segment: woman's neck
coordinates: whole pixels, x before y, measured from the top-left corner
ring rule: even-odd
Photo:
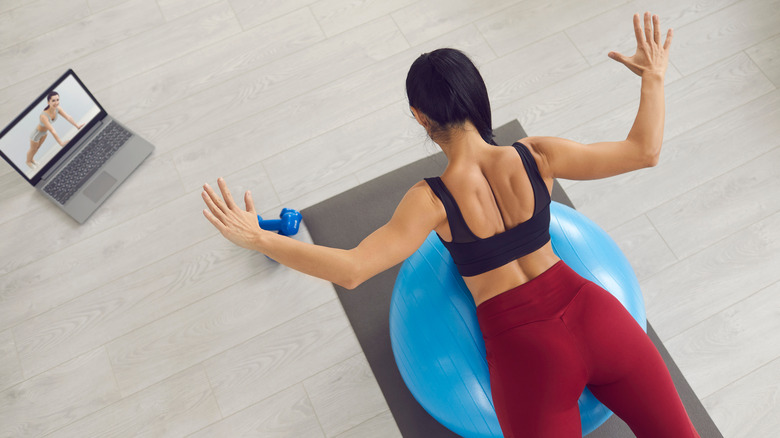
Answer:
[[[444,134],[439,136],[437,143],[447,157],[450,164],[456,162],[473,160],[479,153],[483,149],[491,146],[481,136],[471,122],[466,121],[463,127],[453,128]]]

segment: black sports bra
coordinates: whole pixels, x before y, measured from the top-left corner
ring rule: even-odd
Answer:
[[[475,235],[467,225],[457,204],[449,191],[439,177],[424,178],[433,191],[443,203],[452,235],[452,242],[447,242],[438,236],[451,255],[460,274],[465,277],[475,276],[505,265],[542,247],[550,240],[549,228],[550,218],[550,195],[533,157],[525,145],[516,141],[513,145],[518,152],[531,182],[534,195],[534,213],[530,219],[496,235],[483,239]]]

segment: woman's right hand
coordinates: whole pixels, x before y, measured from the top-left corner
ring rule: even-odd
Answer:
[[[660,26],[658,15],[651,16],[650,12],[645,12],[644,17],[644,31],[642,28],[639,14],[635,14],[633,18],[634,29],[637,41],[637,48],[635,54],[629,57],[613,51],[608,54],[609,57],[623,64],[637,75],[642,76],[647,73],[664,75],[668,64],[669,49],[672,41],[673,33],[672,29],[667,30],[666,40],[661,47]]]

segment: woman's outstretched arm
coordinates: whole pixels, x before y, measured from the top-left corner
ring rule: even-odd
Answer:
[[[369,278],[401,262],[418,249],[428,235],[446,217],[443,209],[434,201],[432,193],[423,181],[412,187],[403,198],[389,222],[368,236],[355,248],[348,250],[327,247],[305,243],[264,230],[259,227],[253,202],[249,191],[245,195],[246,210],[242,209],[235,203],[225,182],[220,178],[218,182],[222,197],[206,184],[202,195],[208,209],[203,211],[206,218],[229,240],[239,246],[261,252],[280,263],[304,273],[336,283],[348,289],[353,289]]]
[[[569,179],[592,179],[608,177],[657,164],[663,139],[665,111],[664,92],[664,79],[673,34],[671,28],[667,31],[665,43],[661,42],[659,17],[644,13],[644,31],[639,14],[634,15],[633,22],[637,45],[636,53],[631,58],[615,52],[609,52],[609,57],[621,63],[642,78],[639,109],[634,123],[626,139],[622,141],[593,143],[586,145],[570,140],[552,137],[529,137],[521,140],[541,156],[542,165],[548,176]]]
[[[85,125],[83,124],[80,125],[75,122],[75,120],[60,107],[59,109],[58,107],[58,112],[63,115],[64,118],[74,126],[78,128],[76,129],[80,129]]]

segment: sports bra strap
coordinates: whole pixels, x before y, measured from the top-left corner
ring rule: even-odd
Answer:
[[[461,211],[455,202],[453,197],[439,177],[433,177],[431,178],[424,178],[432,190],[441,201],[444,207],[450,226],[453,241],[464,242],[468,242],[475,241],[479,239],[470,229],[466,223]]]
[[[516,141],[513,145],[518,152],[520,156],[533,189],[535,202],[534,213],[535,214],[542,210],[550,200],[550,195],[539,170],[535,160],[532,154],[524,144]]]

